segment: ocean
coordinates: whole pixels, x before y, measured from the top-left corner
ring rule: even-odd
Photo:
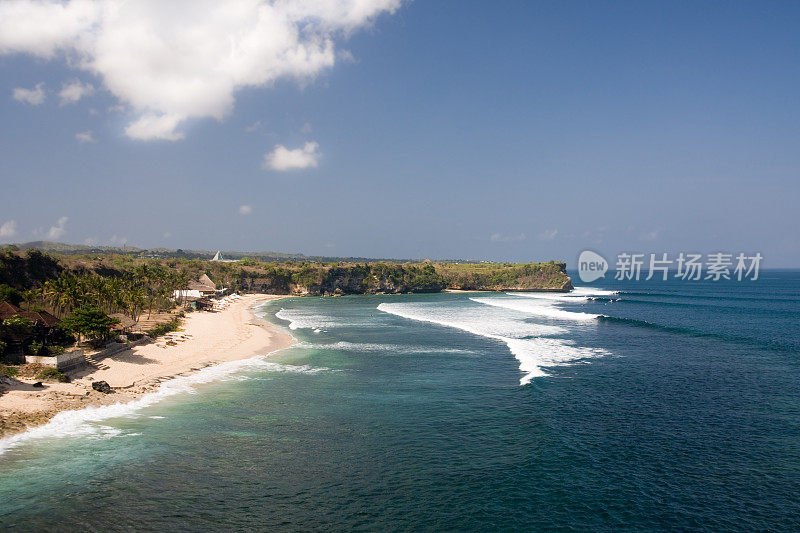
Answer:
[[[78,412],[51,425],[0,442],[0,527],[22,530],[287,530],[291,531],[504,530],[757,530],[798,531],[800,518],[800,271],[762,271],[758,281],[598,281],[569,293],[461,293],[297,298],[275,301],[259,309],[267,319],[291,331],[299,343],[273,355],[208,368],[191,377],[178,379],[132,405]]]

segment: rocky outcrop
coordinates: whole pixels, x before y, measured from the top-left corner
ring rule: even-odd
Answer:
[[[97,381],[92,383],[92,388],[96,391],[106,394],[109,394],[113,392],[109,384],[105,381]]]

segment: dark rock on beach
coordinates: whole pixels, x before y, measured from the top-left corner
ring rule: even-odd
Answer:
[[[99,381],[92,383],[92,388],[97,391],[101,392],[105,394],[109,394],[112,393],[112,389],[106,381]]]

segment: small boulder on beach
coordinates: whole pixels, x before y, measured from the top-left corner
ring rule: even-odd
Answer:
[[[92,388],[97,391],[106,394],[112,393],[112,389],[106,381],[98,381],[92,383]]]

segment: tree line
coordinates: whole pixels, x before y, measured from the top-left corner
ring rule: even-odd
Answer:
[[[106,277],[95,273],[82,273],[62,272],[57,278],[46,281],[41,288],[33,289],[26,294],[26,301],[37,301],[51,308],[56,316],[62,317],[79,308],[88,307],[99,309],[107,313],[123,312],[136,322],[144,311],[151,315],[152,311],[171,307],[173,291],[187,287],[189,277],[186,273],[168,269],[159,264],[147,265],[139,265],[132,271],[127,271],[115,276]]]

